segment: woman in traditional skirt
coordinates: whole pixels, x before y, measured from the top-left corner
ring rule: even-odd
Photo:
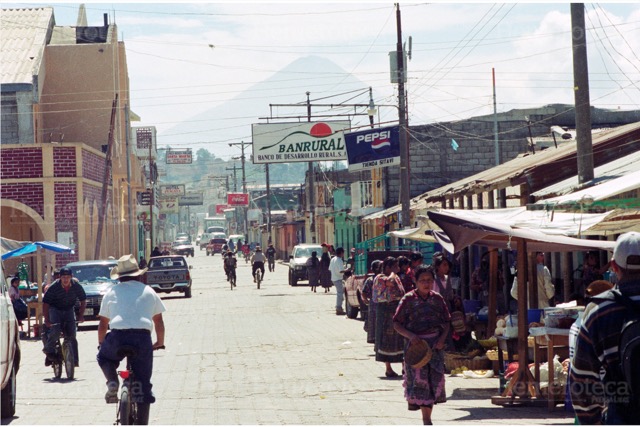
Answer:
[[[371,270],[372,274],[365,281],[362,289],[361,296],[363,301],[367,306],[367,315],[364,322],[364,329],[367,333],[367,343],[375,344],[375,323],[376,319],[375,312],[376,306],[372,299],[372,294],[373,284],[378,275],[381,274],[382,262],[381,260],[374,260],[371,264]]]
[[[327,294],[332,286],[331,277],[331,272],[329,271],[329,267],[331,259],[331,256],[329,252],[329,245],[325,243],[322,243],[322,250],[323,252],[321,256],[320,263],[319,280],[320,284],[324,289]]]
[[[434,404],[446,402],[445,384],[444,345],[449,331],[451,319],[447,304],[442,296],[432,290],[435,279],[435,273],[431,267],[420,266],[415,272],[416,284],[416,289],[406,294],[401,301],[393,318],[394,326],[398,333],[406,338],[405,352],[411,343],[421,339],[427,340],[433,352],[431,360],[423,367],[417,370],[405,364],[404,387],[409,410],[421,410],[424,425],[432,425],[431,415]]]
[[[397,274],[399,270],[397,258],[393,257],[387,257],[383,262],[383,273],[377,277],[373,285],[372,294],[372,300],[376,305],[375,347],[376,361],[384,362],[386,367],[385,376],[390,378],[400,376],[391,368],[391,363],[403,363],[404,350],[404,340],[402,336],[395,331],[393,324],[393,317],[400,301],[404,295],[404,289],[400,280]]]

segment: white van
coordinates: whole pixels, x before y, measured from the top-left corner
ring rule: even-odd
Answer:
[[[0,348],[1,354],[1,362],[0,377],[2,389],[1,390],[1,417],[6,418],[14,416],[16,405],[16,392],[17,380],[16,378],[20,363],[20,341],[18,324],[8,292],[9,285],[5,279],[4,266],[2,266],[1,273],[1,284],[0,307],[1,327],[0,336],[2,336]]]

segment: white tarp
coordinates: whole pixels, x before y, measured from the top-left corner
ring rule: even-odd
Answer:
[[[524,207],[517,208],[468,210],[462,209],[442,209],[434,211],[471,221],[478,220],[487,220],[514,228],[533,229],[544,233],[548,235],[581,236],[596,234],[602,234],[602,229],[597,228],[607,219],[611,217],[612,213],[608,212],[600,214],[590,214],[555,212],[541,210],[529,211]],[[389,232],[391,236],[405,239],[428,242],[436,241],[429,230],[441,230],[433,221],[428,221],[420,227],[416,228]]]
[[[587,188],[568,194],[536,202],[535,205],[548,205],[552,206],[559,205],[579,205],[586,202],[605,200],[626,192],[636,190],[640,188],[640,171],[636,171],[631,173],[595,186]]]

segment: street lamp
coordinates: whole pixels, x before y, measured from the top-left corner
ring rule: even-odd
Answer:
[[[370,87],[369,90],[370,99],[367,111],[367,113],[369,117],[371,128],[374,128],[374,117],[377,112],[372,95],[372,87]]]

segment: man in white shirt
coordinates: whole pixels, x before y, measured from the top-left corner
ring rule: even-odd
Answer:
[[[555,288],[551,279],[551,274],[548,268],[544,264],[544,252],[537,252],[536,256],[537,264],[537,273],[536,271],[538,290],[538,309],[543,309],[550,306],[549,301],[555,294]],[[514,280],[510,294],[514,299],[518,300],[517,287],[517,276]]]
[[[340,247],[336,249],[336,255],[330,260],[329,270],[331,274],[331,280],[336,289],[336,315],[344,315],[346,314],[342,307],[344,296],[343,282],[344,264],[343,258],[344,252],[344,248]]]
[[[151,390],[152,386],[150,382],[153,368],[153,349],[164,347],[165,330],[162,314],[166,308],[154,290],[137,280],[147,269],[140,269],[136,260],[132,255],[125,255],[118,260],[118,265],[111,270],[111,278],[120,282],[112,287],[103,298],[99,314],[98,338],[99,342],[97,360],[107,380],[108,391],[105,396],[107,403],[117,403],[118,380],[117,367],[123,358],[120,352],[123,346],[136,348],[136,353],[132,361],[132,368],[140,385],[143,406],[148,412],[148,404],[156,402]],[[152,344],[151,333],[155,326],[156,342]]]

